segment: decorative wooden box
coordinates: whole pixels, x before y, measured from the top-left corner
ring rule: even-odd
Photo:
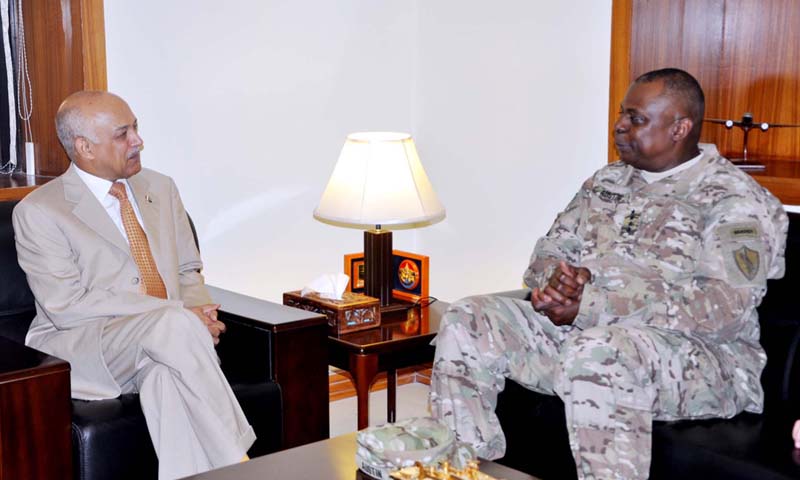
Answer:
[[[321,313],[327,316],[330,334],[335,335],[376,327],[380,325],[380,310],[379,299],[358,293],[344,292],[341,300],[336,300],[321,298],[317,292],[311,292],[304,297],[300,295],[300,290],[283,293],[283,304],[289,306],[315,312]]]

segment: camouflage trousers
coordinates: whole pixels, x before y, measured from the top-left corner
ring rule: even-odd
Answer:
[[[556,326],[533,310],[529,301],[496,296],[469,297],[453,304],[443,318],[437,338],[430,401],[433,416],[442,419],[456,431],[458,439],[472,445],[481,457],[491,459],[502,457],[505,452],[505,438],[495,413],[498,395],[509,378],[534,391],[558,395],[564,402],[571,449],[580,479],[636,479],[649,477],[652,421],[734,415],[739,410],[737,402],[730,400],[732,379],[725,375],[716,357],[700,342],[684,335],[643,326],[610,326],[581,329],[570,326]]]

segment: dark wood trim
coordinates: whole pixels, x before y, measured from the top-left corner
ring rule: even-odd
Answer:
[[[349,372],[335,367],[331,367],[329,373],[329,398],[330,402],[352,397],[356,395],[353,379]],[[397,386],[418,383],[426,385],[430,385],[431,366],[430,362],[425,364],[399,369],[397,371]],[[370,392],[373,392],[387,389],[387,377],[386,373],[379,373],[375,378],[370,388]]]
[[[280,386],[283,405],[283,447],[288,448],[328,438],[329,434],[328,365],[328,329],[327,318],[323,315],[278,304],[207,285],[208,290],[214,302],[221,304],[220,317],[223,322],[237,322],[264,332],[269,332],[268,348],[272,353],[269,365],[256,364],[247,369],[254,378],[259,378],[269,369],[272,377]],[[255,338],[255,346],[260,342]]]
[[[360,430],[368,427],[369,421],[369,389],[378,372],[378,356],[373,354],[351,354],[349,357],[349,370],[353,378],[357,395],[357,428]]]
[[[775,195],[783,203],[787,205],[800,205],[800,179],[783,177],[754,175],[754,179],[761,185]]]
[[[329,405],[328,394],[327,345],[328,331],[327,322],[301,329],[287,330],[273,333],[273,361],[275,378],[281,388],[284,414],[284,446],[288,448],[328,438],[329,434]]]
[[[0,480],[29,479],[71,478],[72,470],[70,378],[69,363],[7,339],[0,337],[0,348],[4,353],[0,362]]]
[[[286,328],[278,330],[263,321],[245,317],[220,309],[220,320],[228,325],[229,331],[224,334],[236,339],[237,347],[254,352],[250,355],[231,355],[225,350],[232,342],[221,342],[218,348],[224,371],[230,382],[262,381],[270,377],[280,386],[283,414],[283,431],[282,448],[289,448],[329,438],[329,409],[327,355],[328,328],[326,318],[311,312],[297,311],[311,316],[311,321],[298,320],[306,325],[302,328]],[[262,301],[266,309],[271,305],[293,310],[270,302]],[[266,351],[271,352],[271,358],[262,357]],[[220,295],[211,294],[214,301],[218,301]],[[245,325],[248,329],[243,329],[238,325]],[[242,334],[249,336],[243,339]]]
[[[22,173],[16,173],[11,175],[0,175],[0,201],[11,201],[20,200],[26,195],[38,187],[50,181],[55,177],[29,176]]]
[[[381,307],[389,306],[392,301],[392,272],[393,268],[392,247],[392,232],[387,230],[379,231],[364,231],[365,267],[364,282],[365,286],[364,293],[369,296],[379,298]]]
[[[18,187],[0,187],[0,201],[17,201],[23,198],[37,187],[35,186],[20,186]]]

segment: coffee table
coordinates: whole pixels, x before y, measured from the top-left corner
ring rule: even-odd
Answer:
[[[357,428],[360,430],[368,426],[369,399],[369,388],[379,372],[387,371],[387,422],[394,422],[396,406],[396,373],[398,368],[408,367],[432,361],[435,348],[429,344],[438,331],[441,317],[450,304],[441,301],[437,301],[426,307],[414,307],[393,312],[382,312],[381,326],[328,338],[328,358],[329,364],[349,372],[354,380],[357,397]]]
[[[297,479],[308,480],[366,480],[372,478],[356,469],[356,433],[348,434],[256,458],[244,463],[238,464],[189,477],[186,479],[201,480],[262,480],[266,479],[287,480]],[[498,479],[511,480],[536,480],[536,478],[493,462],[482,461],[480,470]]]

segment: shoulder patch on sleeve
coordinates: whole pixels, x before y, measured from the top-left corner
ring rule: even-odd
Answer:
[[[723,225],[718,227],[716,232],[722,249],[728,282],[737,287],[755,287],[764,286],[766,281],[767,259],[764,253],[764,246],[761,240],[761,226],[755,222],[740,223]]]
[[[745,244],[733,252],[734,261],[739,271],[746,279],[750,281],[754,280],[761,267],[760,254],[757,250],[750,249]]]

